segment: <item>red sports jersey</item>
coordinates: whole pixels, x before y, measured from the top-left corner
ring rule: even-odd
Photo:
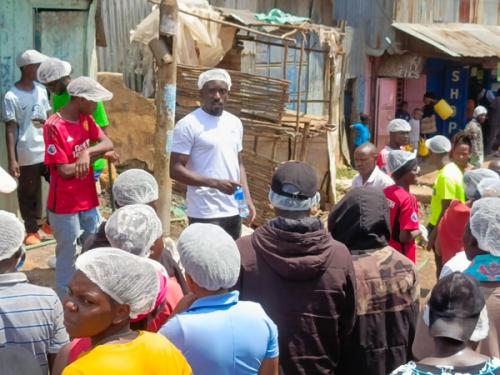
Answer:
[[[408,243],[402,244],[394,239],[393,237],[397,237],[399,232],[404,230],[409,231],[419,230],[418,209],[418,203],[416,198],[410,193],[398,185],[393,185],[384,189],[384,192],[388,201],[390,212],[391,238],[389,245],[401,252],[415,263],[416,261],[416,244],[414,240]],[[397,232],[395,236],[394,232]]]
[[[47,208],[57,214],[72,214],[88,210],[98,206],[98,199],[92,169],[91,167],[87,176],[82,179],[77,178],[63,179],[57,170],[57,165],[75,163],[81,151],[90,147],[91,142],[97,142],[100,138],[102,132],[91,116],[81,115],[78,122],[72,122],[62,119],[57,112],[47,120],[43,128],[45,147],[45,164],[50,168],[50,184]]]

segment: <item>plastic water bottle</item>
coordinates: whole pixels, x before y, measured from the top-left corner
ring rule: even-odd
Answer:
[[[236,190],[234,194],[234,197],[238,204],[239,213],[240,217],[245,218],[249,217],[249,209],[245,199],[244,192],[241,186],[236,189]]]

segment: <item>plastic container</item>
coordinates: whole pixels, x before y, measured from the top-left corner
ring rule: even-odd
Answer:
[[[452,116],[454,112],[453,108],[443,99],[441,99],[434,105],[434,109],[435,111],[439,116],[442,120],[445,120]]]
[[[240,187],[238,187],[234,193],[234,197],[238,204],[239,213],[240,217],[245,218],[249,217],[249,209],[245,199],[244,190]]]

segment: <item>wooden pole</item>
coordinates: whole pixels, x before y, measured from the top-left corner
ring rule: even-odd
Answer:
[[[160,7],[160,33],[159,40],[165,45],[171,56],[163,56],[163,58],[156,58],[157,69],[155,103],[156,105],[156,123],[154,147],[154,174],[159,186],[159,191],[158,214],[162,224],[164,236],[170,236],[170,227],[171,217],[170,213],[172,197],[172,180],[170,179],[169,168],[173,131],[175,124],[176,90],[177,57],[176,35],[178,31],[178,9],[176,0],[162,0]]]
[[[300,133],[300,118],[301,96],[301,91],[302,71],[304,60],[305,39],[305,35],[306,34],[302,33],[302,41],[300,53],[298,72],[297,83],[297,99],[296,122],[295,137],[294,141],[293,156],[296,161],[298,157],[299,131]]]

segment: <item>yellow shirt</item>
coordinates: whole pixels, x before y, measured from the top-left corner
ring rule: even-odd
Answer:
[[[191,375],[192,371],[186,360],[177,348],[169,341],[164,337],[158,334],[140,331],[137,338],[128,343],[122,344],[108,344],[100,345],[83,355],[76,361],[72,363],[64,369],[62,375],[121,375],[125,374],[142,375]]]

